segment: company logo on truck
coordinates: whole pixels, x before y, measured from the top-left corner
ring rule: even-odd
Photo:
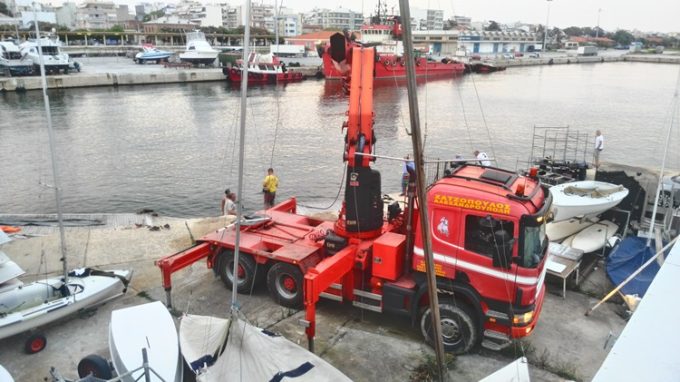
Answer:
[[[434,203],[437,204],[474,210],[508,215],[511,213],[509,204],[498,202],[493,202],[482,200],[467,198],[462,198],[448,195],[434,194]]]

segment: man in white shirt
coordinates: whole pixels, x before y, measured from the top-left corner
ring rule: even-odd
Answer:
[[[235,202],[236,198],[236,194],[227,189],[225,191],[225,195],[222,200],[221,207],[223,215],[236,215],[236,206]]]
[[[481,152],[477,150],[473,152],[473,154],[482,166],[486,167],[491,166],[491,161],[490,161],[488,156],[485,152]]]
[[[596,130],[596,134],[594,152],[594,166],[596,169],[599,168],[600,163],[599,161],[600,157],[600,153],[601,153],[604,147],[604,136],[602,135],[600,130]]]

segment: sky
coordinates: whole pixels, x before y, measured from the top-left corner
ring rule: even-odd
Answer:
[[[444,9],[445,18],[455,15],[472,17],[473,21],[493,20],[503,23],[523,22],[545,24],[548,18],[548,25],[563,28],[571,26],[594,27],[598,25],[598,14],[600,27],[607,31],[621,29],[657,32],[680,32],[680,0],[553,0],[549,1],[545,0],[410,0],[410,6],[424,9]],[[316,6],[326,8],[334,9],[340,6],[357,11],[363,11],[366,16],[374,11],[378,0],[327,0],[321,3],[311,0],[283,0],[283,6],[302,12],[310,10]],[[206,3],[221,3],[225,1],[232,5],[241,5],[245,0],[197,0]],[[163,0],[113,0],[114,2],[132,5],[143,1],[152,3]],[[387,0],[388,11],[398,8],[398,0]],[[273,4],[275,0],[252,0],[253,2]],[[43,2],[59,3],[64,0],[43,0]],[[164,0],[170,3],[174,3],[178,0]]]

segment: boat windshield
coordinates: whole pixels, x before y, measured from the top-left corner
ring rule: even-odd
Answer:
[[[42,46],[42,51],[44,55],[58,55],[59,53],[58,47],[54,46]]]

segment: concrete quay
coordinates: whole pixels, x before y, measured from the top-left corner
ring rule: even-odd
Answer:
[[[46,350],[34,355],[23,354],[23,334],[0,341],[0,363],[10,371],[16,381],[43,381],[52,365],[65,376],[74,377],[79,360],[92,353],[110,358],[107,333],[112,310],[157,300],[166,301],[159,270],[154,264],[155,260],[189,247],[193,239],[226,225],[228,221],[224,218],[183,219],[164,217],[141,217],[142,224],[66,228],[69,267],[95,266],[101,269],[134,269],[135,273],[127,295],[99,307],[94,311],[74,316],[41,329],[48,341]],[[617,305],[607,303],[587,318],[583,313],[602,295],[609,287],[601,269],[587,276],[580,284],[580,291],[567,290],[566,298],[561,297],[561,282],[549,285],[539,323],[530,337],[502,352],[480,350],[455,358],[455,369],[449,370],[449,381],[477,381],[524,354],[529,358],[531,379],[538,381],[590,380],[610,350],[603,348],[610,334],[619,335],[626,322],[616,314]],[[412,327],[407,319],[358,309],[350,306],[324,300],[317,305],[316,354],[325,359],[355,381],[395,381],[424,380],[421,374],[414,377],[417,369],[428,364],[434,356],[432,349],[424,344],[418,328]],[[231,292],[207,269],[204,261],[200,261],[173,275],[173,304],[176,309],[189,313],[225,317],[229,312]],[[304,312],[281,307],[270,298],[265,287],[260,285],[249,295],[239,295],[242,310],[252,323],[279,333],[302,346],[306,346],[306,337],[298,319],[304,318]],[[56,272],[61,268],[58,258],[59,237],[55,230],[28,239],[14,240],[1,249],[29,273],[27,280]],[[150,226],[166,226],[170,227],[150,231]]]

